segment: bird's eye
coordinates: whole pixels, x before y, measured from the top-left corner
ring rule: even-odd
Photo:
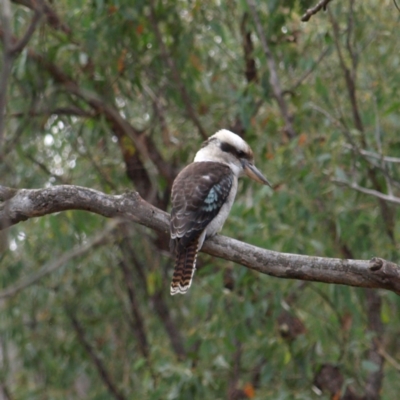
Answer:
[[[245,152],[243,151],[238,151],[237,154],[239,158],[243,158],[245,156]]]

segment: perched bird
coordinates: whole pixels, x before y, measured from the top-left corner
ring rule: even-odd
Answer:
[[[186,293],[191,285],[195,269],[197,254],[201,248],[205,239],[214,235],[221,230],[232,206],[237,191],[238,177],[245,174],[259,183],[271,186],[269,182],[254,165],[253,152],[247,143],[240,137],[231,131],[223,129],[216,133],[203,143],[201,148],[197,153],[193,162],[183,169],[176,178],[172,187],[172,206],[170,226],[171,243],[171,250],[175,255],[175,267],[171,284],[171,295]]]

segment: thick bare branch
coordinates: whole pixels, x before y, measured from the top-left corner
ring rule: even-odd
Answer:
[[[235,262],[253,270],[276,277],[288,279],[295,279],[370,288],[382,288],[400,294],[400,267],[396,264],[377,258],[370,260],[352,260],[332,258],[317,257],[276,252],[260,248],[229,238],[218,235],[205,243],[202,251],[211,255]],[[22,189],[17,191],[14,196],[3,202],[0,208],[0,226],[11,226],[28,219],[62,211],[76,209],[89,211],[107,217],[116,217],[135,222],[162,233],[168,234],[169,226],[169,215],[146,202],[135,192],[126,193],[122,195],[107,195],[101,192],[83,187],[62,185],[43,189]],[[11,194],[13,190],[7,190],[0,186],[0,192]]]

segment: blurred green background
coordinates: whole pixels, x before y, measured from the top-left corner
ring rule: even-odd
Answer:
[[[293,119],[293,136],[285,128],[285,120],[270,81],[271,70],[248,1],[193,1],[66,0],[55,2],[11,1],[11,30],[16,39],[24,36],[36,6],[43,4],[43,14],[27,46],[14,57],[7,83],[6,117],[0,169],[1,184],[17,188],[40,188],[61,184],[81,185],[116,195],[132,189],[154,205],[168,211],[172,181],[181,168],[191,162],[203,139],[225,127],[243,136],[255,152],[256,165],[274,185],[274,191],[245,179],[241,180],[236,202],[221,233],[270,250],[328,257],[369,259],[375,255],[398,263],[400,234],[396,205],[347,187],[352,183],[384,194],[399,193],[399,163],[386,161],[384,156],[400,157],[400,69],[399,12],[391,0],[336,1],[304,23],[300,18],[317,0],[256,1],[254,8],[273,58],[287,111]],[[399,298],[394,293],[273,278],[201,253],[193,285],[187,295],[171,297],[168,289],[174,263],[168,253],[168,239],[131,222],[112,234],[107,243],[66,264],[62,268],[0,304],[0,399],[8,399],[321,399],[397,399],[400,391]],[[88,212],[68,211],[20,223],[7,231],[8,243],[0,257],[0,286],[7,288],[102,231],[108,221]]]

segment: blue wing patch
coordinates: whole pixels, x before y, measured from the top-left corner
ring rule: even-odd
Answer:
[[[201,206],[202,210],[209,212],[214,210],[220,207],[220,201],[219,201],[221,193],[221,188],[219,184],[218,184],[213,187],[210,190],[207,196],[204,201],[205,205]]]

